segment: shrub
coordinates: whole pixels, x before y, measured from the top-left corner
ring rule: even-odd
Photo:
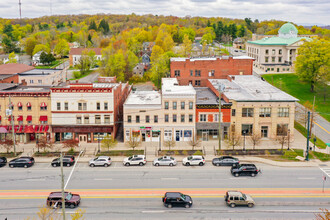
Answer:
[[[73,71],[73,75],[75,79],[77,79],[81,77],[81,72],[79,71]]]
[[[204,154],[199,150],[198,150],[192,155],[198,155],[202,156]]]

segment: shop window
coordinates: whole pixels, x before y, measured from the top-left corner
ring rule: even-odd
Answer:
[[[165,130],[164,133],[164,140],[167,141],[172,141],[172,130]]]
[[[242,117],[253,117],[253,110],[255,109],[251,108],[242,108]]]
[[[248,136],[252,135],[253,129],[253,125],[251,124],[242,124],[242,135],[246,135]]]
[[[260,108],[259,117],[271,117],[271,108],[267,107],[268,108]]]

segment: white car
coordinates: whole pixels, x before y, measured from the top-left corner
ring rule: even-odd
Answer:
[[[161,166],[159,165],[166,166],[173,166],[177,165],[177,162],[175,158],[168,156],[162,156],[164,157],[157,158],[153,161],[153,165],[156,166]]]
[[[146,159],[144,155],[133,155],[133,156],[125,158],[123,162],[124,165],[127,166],[134,165],[138,165],[142,166],[146,164]]]
[[[186,166],[195,165],[203,166],[205,163],[205,158],[203,156],[193,155],[194,156],[189,156],[183,159],[182,164]]]
[[[111,165],[111,161],[112,162],[110,157],[108,156],[100,156],[98,157],[97,157],[93,159],[92,158],[89,162],[89,166],[93,167],[96,166],[102,166],[107,167]]]

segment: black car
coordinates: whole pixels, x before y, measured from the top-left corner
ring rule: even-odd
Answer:
[[[232,176],[233,174],[236,178],[237,177],[241,175],[246,175],[254,177],[255,176],[260,172],[254,164],[240,164],[236,167],[232,167],[231,170]]]
[[[6,157],[0,157],[0,167],[2,167],[6,165],[7,161]]]
[[[33,166],[35,162],[33,157],[22,157],[14,159],[9,162],[9,167],[13,168],[14,167],[22,167],[27,168]]]
[[[185,195],[179,192],[166,192],[162,200],[165,207],[171,208],[175,206],[179,206],[187,208],[189,208],[192,206],[193,202],[191,197],[187,195]]]
[[[229,156],[221,156],[223,157],[215,158],[212,160],[212,164],[215,166],[237,166],[239,164],[239,160],[236,158]]]
[[[72,155],[64,155],[63,158],[72,158],[70,159],[75,160],[75,157]]]
[[[68,167],[73,165],[75,162],[75,160],[70,157],[64,157],[62,158],[63,162],[63,166],[68,166]],[[55,167],[62,165],[60,163],[60,158],[57,158],[55,159],[51,162],[51,164],[54,168]]]

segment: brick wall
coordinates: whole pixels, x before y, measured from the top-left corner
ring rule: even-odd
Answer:
[[[1,80],[0,79],[0,83],[13,83],[18,84],[19,82],[19,80],[18,75],[13,75],[11,76],[7,76],[9,77]]]

